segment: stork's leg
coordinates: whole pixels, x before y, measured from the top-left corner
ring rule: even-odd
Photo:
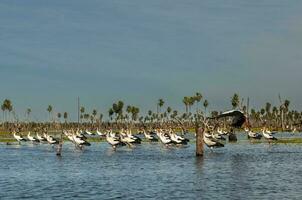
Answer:
[[[135,145],[130,144],[132,143],[127,143],[129,148],[131,148]]]

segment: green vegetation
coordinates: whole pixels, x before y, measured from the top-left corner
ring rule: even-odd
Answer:
[[[125,128],[129,128],[134,129],[158,127],[167,128],[172,128],[176,130],[186,129],[194,133],[196,125],[200,124],[205,117],[216,116],[222,112],[211,107],[211,103],[198,91],[194,95],[182,97],[182,102],[185,106],[184,110],[173,109],[165,99],[159,98],[156,103],[156,111],[150,110],[145,114],[141,113],[141,109],[134,105],[125,105],[124,101],[120,100],[112,104],[107,113],[101,113],[95,109],[90,112],[82,105],[79,106],[79,115],[80,123],[72,122],[68,121],[69,117],[68,113],[63,111],[55,112],[55,108],[51,105],[46,106],[45,112],[49,115],[49,121],[42,123],[31,120],[31,116],[33,112],[31,108],[25,108],[25,121],[20,121],[11,100],[5,99],[2,104],[1,108],[3,115],[0,125],[0,131],[4,131],[8,132],[16,128],[16,123],[22,131],[32,131],[38,128],[45,127],[49,130],[76,129],[76,128],[94,130],[98,129],[102,130],[110,128],[116,129]],[[283,100],[279,97],[280,105],[273,105],[269,102],[265,103],[264,106],[258,109],[249,107],[249,97],[246,101],[236,93],[230,99],[230,108],[242,110],[248,118],[246,125],[250,127],[254,130],[259,132],[261,128],[266,127],[271,130],[278,131],[290,131],[294,129],[301,130],[302,120],[302,112],[290,109],[290,100]],[[226,128],[227,120],[218,123],[220,126]],[[107,117],[104,121],[104,116],[109,116]]]

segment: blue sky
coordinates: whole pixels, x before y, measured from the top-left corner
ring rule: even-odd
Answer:
[[[108,109],[112,102],[121,99],[127,104],[139,105],[143,110],[154,109],[158,98],[164,98],[168,104],[175,108],[183,108],[181,98],[199,91],[210,101],[210,109],[230,109],[230,98],[235,91],[243,97],[250,96],[252,106],[259,107],[267,101],[278,103],[278,92],[288,98],[298,110],[302,106],[300,89],[302,69],[302,1],[298,0],[227,0],[132,0],[128,1],[116,0],[75,0],[71,1],[61,0],[28,0],[24,1],[10,0],[0,0],[0,99],[9,98],[13,101],[16,111],[21,115],[27,107],[32,108],[34,117],[41,119],[47,118],[46,106],[52,104],[56,112],[69,112],[72,119],[76,118],[76,98],[80,95],[82,104],[89,110],[95,108],[107,114]]]

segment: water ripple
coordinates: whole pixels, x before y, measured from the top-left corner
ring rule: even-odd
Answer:
[[[122,148],[114,151],[105,143],[95,144],[83,151],[75,150],[73,145],[65,143],[63,149],[63,156],[59,158],[55,156],[54,149],[46,145],[38,145],[8,146],[1,144],[0,149],[1,153],[0,160],[0,199],[63,199],[67,198],[86,199],[211,199],[222,199],[226,198],[235,199],[284,199],[301,199],[302,180],[298,177],[302,170],[298,168],[302,165],[301,155],[302,149],[299,145],[279,145],[269,146],[265,144],[253,144],[239,143],[235,145],[226,145],[226,148],[211,151],[207,150],[204,158],[196,158],[194,151],[195,146],[191,144],[188,148],[166,148],[156,144],[144,144],[132,149]]]

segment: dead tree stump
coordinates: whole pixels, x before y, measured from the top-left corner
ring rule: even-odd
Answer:
[[[198,127],[200,128],[196,127],[196,156],[203,156],[204,152],[204,143],[203,139],[204,133],[204,129],[200,127]]]

